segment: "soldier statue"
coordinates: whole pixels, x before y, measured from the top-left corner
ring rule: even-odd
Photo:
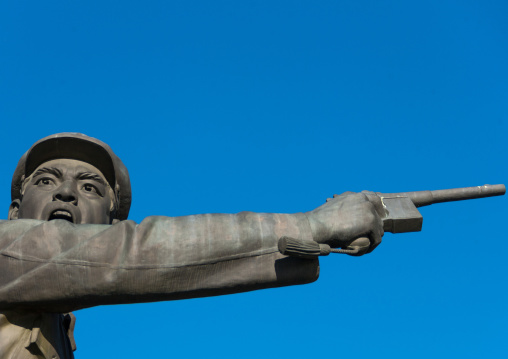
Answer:
[[[278,239],[285,236],[319,243],[335,248],[349,248],[359,237],[365,241],[357,255],[371,252],[381,241],[383,234],[383,206],[379,197],[371,193],[346,193],[309,212],[288,214],[242,212],[235,214],[207,214],[176,217],[152,216],[138,224],[128,219],[131,197],[129,174],[123,163],[104,142],[79,133],[60,133],[39,140],[22,156],[13,175],[8,220],[0,222],[0,356],[4,359],[53,358],[72,359],[75,347],[73,332],[75,319],[71,311],[100,305],[149,302],[211,296],[314,282],[319,276],[319,263],[317,259],[282,256],[277,247]]]

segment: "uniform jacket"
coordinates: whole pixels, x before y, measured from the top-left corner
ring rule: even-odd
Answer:
[[[237,214],[212,214],[178,217],[148,217],[138,225],[132,221],[123,221],[113,225],[76,225],[63,220],[45,221],[31,220],[0,221],[0,359],[57,358],[72,358],[72,351],[75,347],[72,335],[74,320],[70,311],[106,304],[117,304],[172,300],[228,294],[266,288],[308,283],[317,279],[319,272],[318,261],[280,256],[276,243],[282,235],[311,240],[312,236],[307,217],[303,214],[270,214],[242,212]]]

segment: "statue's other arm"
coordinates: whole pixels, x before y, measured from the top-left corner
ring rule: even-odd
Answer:
[[[310,240],[314,238],[306,214],[264,214],[243,212],[238,214],[213,214],[178,217],[149,217],[138,225],[130,220],[113,225],[75,225],[62,220],[46,222],[33,220],[4,221],[0,223],[0,309],[32,309],[54,312],[64,312],[98,305],[170,300],[226,294],[280,286],[308,283],[317,279],[319,270],[318,261],[283,257],[277,251],[277,240],[283,235]]]

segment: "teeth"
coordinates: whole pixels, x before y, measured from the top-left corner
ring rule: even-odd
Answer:
[[[73,223],[73,220],[72,215],[69,211],[63,210],[57,210],[51,214],[49,220],[58,219],[66,220]]]
[[[69,212],[65,211],[64,211],[58,210],[60,211],[56,211],[51,215],[56,216],[61,216],[72,217],[72,216]]]

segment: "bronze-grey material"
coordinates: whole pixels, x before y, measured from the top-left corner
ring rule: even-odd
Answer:
[[[148,217],[139,224],[129,220],[113,225],[75,225],[64,220],[43,221],[39,220],[3,221],[0,225],[0,254],[8,260],[3,261],[0,291],[0,308],[9,309],[40,310],[48,312],[65,312],[100,305],[181,299],[233,293],[257,289],[311,282],[318,278],[318,261],[305,261],[286,258],[279,254],[277,247],[278,233],[285,233],[293,237],[312,239],[310,228],[304,214],[265,214],[244,212],[237,214],[212,214],[178,217]],[[222,228],[220,233],[211,230],[211,225]],[[39,239],[52,236],[51,241]]]
[[[75,347],[73,332],[75,320],[70,311],[101,305],[173,300],[228,294],[260,289],[308,283],[316,280],[319,273],[318,259],[286,257],[279,252],[278,241],[280,237],[295,238],[329,248],[356,248],[355,256],[369,253],[379,245],[384,234],[383,221],[386,211],[381,197],[372,192],[342,194],[310,212],[289,214],[243,212],[236,214],[207,214],[178,217],[152,216],[138,224],[127,219],[131,200],[129,175],[124,165],[105,143],[81,134],[63,133],[47,137],[34,144],[20,160],[13,176],[8,221],[0,221],[0,351],[2,359],[55,358],[65,359],[72,358]]]
[[[433,204],[453,201],[457,201],[503,195],[507,192],[504,185],[500,184],[498,185],[488,185],[440,190],[428,191],[421,191],[397,193],[375,193],[380,197],[386,212],[383,218],[384,232],[398,233],[413,232],[420,231],[422,227],[423,218],[416,208]]]
[[[21,199],[21,188],[23,180],[31,174],[40,165],[51,160],[66,159],[73,159],[94,165],[105,177],[118,198],[119,205],[117,211],[114,215],[114,219],[121,220],[127,219],[131,202],[131,187],[129,174],[127,169],[121,160],[116,156],[108,145],[97,139],[78,133],[61,133],[48,136],[38,141],[23,155],[19,161],[12,178],[11,191],[11,200]]]
[[[422,191],[395,193],[376,193],[383,205],[385,212],[383,216],[383,223],[384,231],[394,233],[416,232],[422,230],[423,217],[417,209],[417,207],[427,206],[436,203],[482,198],[503,195],[507,192],[504,185],[500,184],[498,185],[488,185],[432,191]],[[279,239],[278,247],[281,254],[294,257],[305,258],[314,258],[318,256],[326,256],[332,253],[340,253],[354,255],[358,255],[363,249],[357,241],[342,249],[334,249],[327,245],[291,237],[284,236]]]

